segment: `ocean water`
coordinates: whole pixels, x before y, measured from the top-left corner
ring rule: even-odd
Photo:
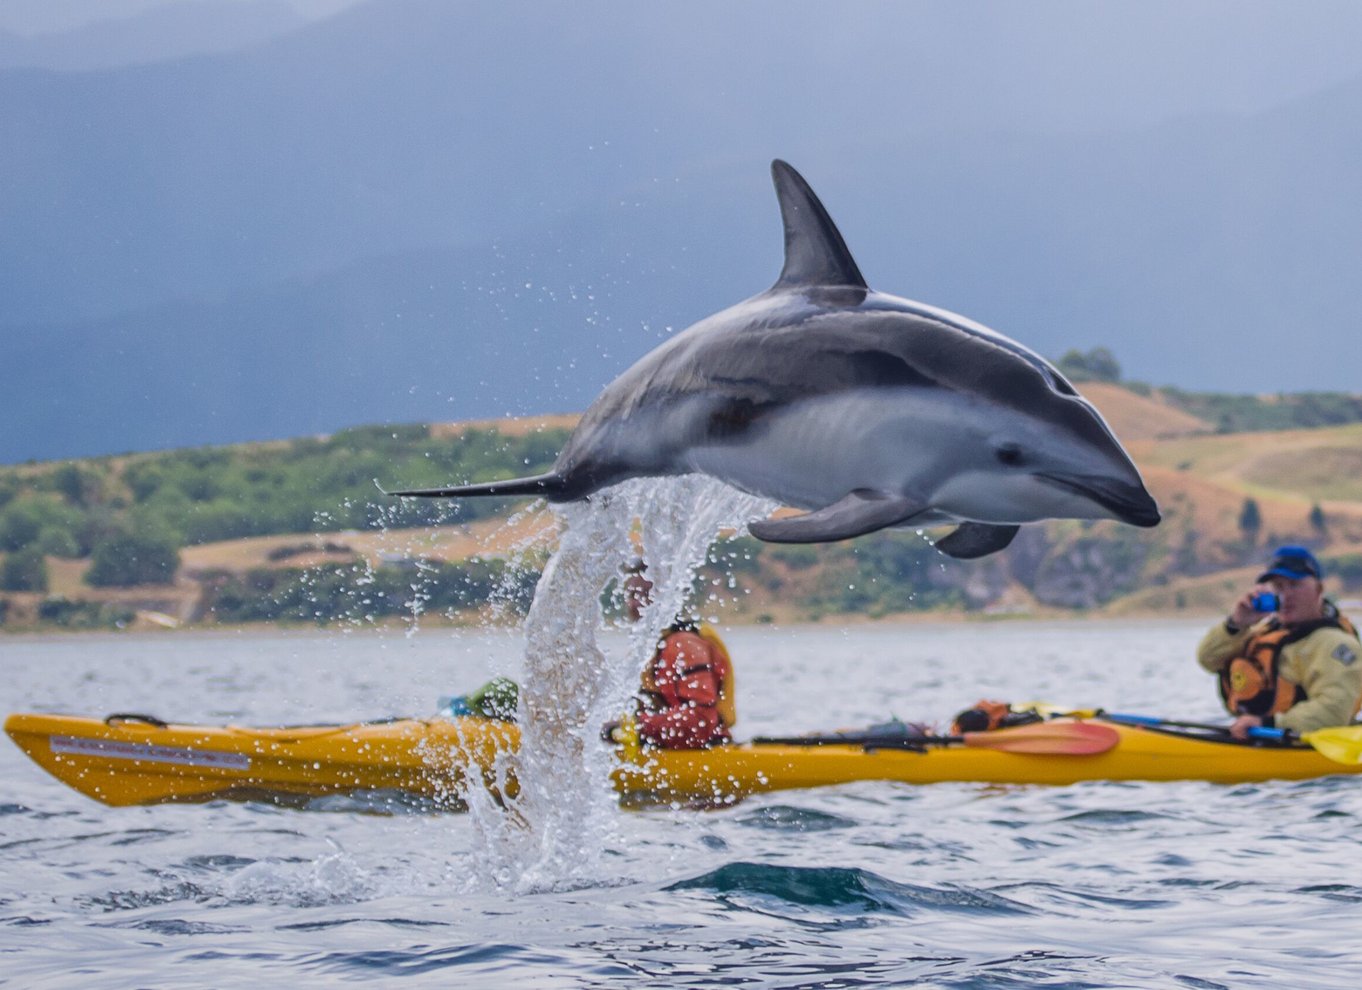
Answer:
[[[473,987],[1013,988],[1354,986],[1362,972],[1362,778],[1252,785],[1091,783],[1064,788],[865,784],[757,797],[718,811],[617,811],[598,878],[527,894],[497,889],[486,876],[476,824],[467,814],[377,814],[362,802],[330,800],[304,812],[248,803],[108,809],[63,787],[3,740],[0,752],[0,984],[19,987],[303,987],[354,984]],[[1051,701],[1214,720],[1214,686],[1190,659],[1202,623],[998,622],[733,629],[727,633],[737,668],[741,736],[860,725],[890,717],[942,721],[980,697]],[[431,713],[437,696],[463,691],[494,673],[520,674],[522,640],[514,633],[433,629],[388,632],[224,633],[0,638],[0,708],[90,714],[138,710],[178,721],[292,723]]]

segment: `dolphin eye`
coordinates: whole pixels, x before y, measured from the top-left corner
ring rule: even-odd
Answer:
[[[995,455],[998,461],[1004,465],[1013,466],[1019,465],[1023,460],[1021,448],[1017,445],[1012,443],[1006,443],[998,446],[995,450]]]

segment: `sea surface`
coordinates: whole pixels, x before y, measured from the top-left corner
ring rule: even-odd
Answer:
[[[2,740],[0,761],[0,985],[20,987],[304,987],[361,984],[457,987],[1031,988],[1342,988],[1362,979],[1362,777],[1230,786],[1201,783],[1090,783],[1060,788],[866,783],[758,797],[721,810],[621,810],[598,882],[526,894],[500,890],[485,876],[472,816],[411,811],[380,815],[367,803],[332,799],[304,812],[255,803],[109,809],[67,789]],[[726,634],[736,662],[741,736],[862,725],[892,716],[941,722],[981,697],[1090,705],[1195,719],[1218,718],[1213,685],[1191,660],[1201,622],[992,622],[733,629]],[[387,631],[0,637],[0,709],[90,714],[135,710],[182,722],[283,724],[433,713],[436,699],[521,668],[518,634],[429,628]]]

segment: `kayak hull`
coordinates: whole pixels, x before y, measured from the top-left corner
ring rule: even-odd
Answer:
[[[28,756],[60,781],[110,806],[224,800],[263,800],[295,805],[334,795],[393,793],[448,808],[462,808],[469,768],[495,796],[515,796],[516,782],[506,765],[520,738],[513,724],[477,718],[404,719],[381,722],[283,728],[179,725],[133,719],[13,714],[4,729]],[[947,782],[1065,785],[1091,780],[1202,780],[1227,784],[1362,772],[1362,768],[1332,762],[1311,749],[1245,746],[1135,727],[1113,726],[1121,739],[1106,753],[1080,756],[1007,753],[974,746],[933,746],[922,752],[843,745],[738,744],[693,751],[645,751],[631,760],[620,749],[613,782],[627,803],[725,804],[756,793],[827,786],[867,780],[920,784]]]

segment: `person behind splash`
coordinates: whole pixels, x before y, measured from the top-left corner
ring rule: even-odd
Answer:
[[[712,628],[683,617],[679,617],[662,632],[654,654],[642,673],[636,711],[621,722],[608,723],[601,733],[606,741],[623,742],[632,730],[643,745],[666,749],[696,749],[731,742],[731,730],[736,721],[733,666],[725,645]],[[650,603],[653,585],[646,575],[646,565],[638,557],[626,567],[623,587],[625,612],[631,622],[636,622]]]
[[[635,743],[665,749],[698,749],[731,741],[731,728],[736,722],[733,666],[725,644],[712,627],[679,617],[662,634],[657,648],[642,675],[636,710],[624,719],[607,723],[602,730],[602,739],[621,744]],[[469,694],[440,699],[440,709],[449,716],[471,716],[515,722],[518,702],[518,684],[509,678],[499,675]],[[635,623],[651,601],[652,583],[645,575],[646,564],[638,557],[624,568],[623,596],[626,616]]]
[[[1322,567],[1313,553],[1301,546],[1282,546],[1276,550],[1266,570],[1258,576],[1254,586],[1236,600],[1227,618],[1207,632],[1197,649],[1197,660],[1204,669],[1217,676],[1222,700],[1235,720],[1229,729],[1235,738],[1246,739],[1252,726],[1276,727],[1298,735],[1327,727],[1349,724],[1362,704],[1362,663],[1358,662],[1360,647],[1356,628],[1324,595]]]

